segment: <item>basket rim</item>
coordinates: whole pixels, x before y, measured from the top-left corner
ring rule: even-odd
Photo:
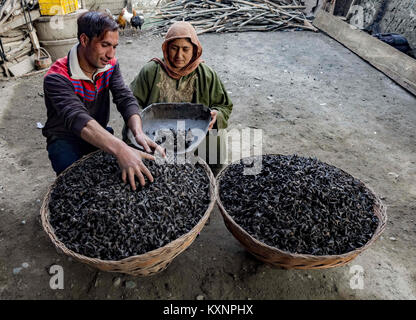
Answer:
[[[106,260],[85,256],[67,248],[65,244],[58,239],[49,221],[49,203],[51,192],[56,185],[59,178],[64,175],[70,170],[82,162],[95,155],[97,153],[105,151],[98,150],[84,156],[75,162],[61,173],[50,186],[43,200],[40,212],[42,224],[44,230],[52,241],[55,246],[66,253],[82,261],[88,261],[93,263],[102,264],[109,266],[115,266],[121,263],[127,263],[139,259],[144,259],[150,256],[156,256],[162,254],[165,249],[173,247],[177,244],[183,243],[186,239],[200,228],[202,229],[208,218],[216,202],[216,189],[215,178],[209,167],[203,159],[195,155],[197,162],[203,166],[208,176],[210,184],[210,204],[202,217],[192,229],[178,238],[168,243],[161,247],[152,250],[142,254],[131,256],[118,260]]]
[[[257,245],[259,245],[281,255],[289,256],[293,258],[312,259],[319,259],[323,260],[341,258],[347,258],[351,256],[356,256],[365,250],[373,243],[374,243],[384,230],[386,226],[387,220],[386,207],[372,189],[365,183],[358,179],[364,186],[375,198],[375,202],[373,210],[373,214],[376,215],[379,221],[376,229],[371,238],[364,245],[346,253],[335,255],[318,255],[295,253],[283,250],[269,245],[257,239],[250,234],[238,224],[235,221],[227,211],[222,203],[220,196],[220,184],[221,180],[225,174],[225,172],[231,165],[239,163],[243,159],[255,158],[260,156],[249,156],[250,157],[243,157],[229,164],[222,168],[216,177],[216,193],[217,203],[221,210],[220,211],[224,218],[230,222],[238,231],[246,236]],[[356,179],[355,177],[341,169],[320,160],[319,161],[336,168]],[[276,154],[265,154],[261,156],[271,155],[271,156],[275,155],[280,156],[284,154]]]

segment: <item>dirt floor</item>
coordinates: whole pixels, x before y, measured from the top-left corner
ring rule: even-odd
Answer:
[[[255,128],[263,130],[263,152],[312,156],[343,169],[369,185],[381,197],[387,206],[388,222],[385,232],[371,247],[346,266],[324,270],[286,270],[269,267],[250,256],[226,228],[217,207],[213,210],[210,222],[191,246],[174,260],[164,272],[150,277],[137,277],[97,271],[58,252],[41,227],[39,217],[40,207],[48,187],[55,179],[45,149],[46,143],[36,122],[45,123],[46,115],[42,94],[42,75],[1,83],[0,116],[0,299],[193,299],[259,299],[416,299],[416,225],[416,98],[338,43],[324,34],[308,32],[272,32],[274,33],[209,34],[200,36],[204,49],[203,57],[219,74],[231,96],[234,106],[229,128]],[[126,83],[130,83],[143,64],[155,56],[160,56],[162,38],[148,35],[123,35],[117,53]],[[51,290],[49,267],[55,264],[62,266],[64,271],[64,290]],[[353,268],[354,264],[363,267],[362,289],[354,288]],[[110,123],[116,130],[116,135],[121,136],[122,119],[114,107]]]

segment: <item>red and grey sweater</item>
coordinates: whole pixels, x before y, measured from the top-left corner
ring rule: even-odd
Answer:
[[[42,132],[47,139],[47,145],[57,138],[75,139],[80,136],[81,131],[89,120],[95,119],[101,126],[105,128],[109,122],[110,110],[110,89],[113,96],[113,100],[126,123],[133,114],[139,114],[139,109],[137,101],[128,87],[124,83],[117,60],[113,58],[106,67],[98,71],[93,80],[89,80],[85,75],[73,75],[71,67],[79,72],[78,59],[70,54],[76,54],[76,47],[74,47],[67,56],[56,61],[44,77],[44,95],[47,112],[47,120]]]

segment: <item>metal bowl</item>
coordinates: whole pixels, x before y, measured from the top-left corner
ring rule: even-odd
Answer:
[[[208,131],[209,124],[211,120],[210,109],[203,104],[187,103],[154,103],[144,109],[141,114],[143,130],[147,136],[156,142],[157,138],[160,137],[160,133],[172,129],[177,131],[182,130],[193,132],[191,136],[192,140],[186,148],[176,150],[175,154],[181,154],[190,152],[195,150],[204,139]],[[142,150],[143,149],[136,141],[130,129],[127,129],[127,138],[134,146]]]

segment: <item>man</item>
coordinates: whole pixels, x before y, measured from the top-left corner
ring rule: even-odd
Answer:
[[[47,111],[47,121],[43,130],[43,134],[47,139],[47,150],[53,168],[57,175],[77,160],[98,148],[115,156],[122,171],[122,180],[126,182],[127,178],[133,190],[136,190],[135,176],[137,176],[141,185],[145,184],[144,174],[153,182],[153,177],[142,161],[143,158],[155,160],[153,156],[130,147],[126,143],[112,135],[113,131],[110,127],[106,127],[109,121],[110,107],[109,91],[113,92],[113,100],[127,125],[133,133],[137,141],[147,152],[151,152],[151,147],[164,155],[164,150],[143,133],[141,120],[137,102],[131,92],[125,84],[121,74],[119,65],[115,57],[115,51],[118,44],[118,25],[108,14],[99,12],[86,12],[78,18],[78,37],[79,43],[72,48],[66,57],[60,59],[55,62],[45,76],[44,81],[44,94]]]

